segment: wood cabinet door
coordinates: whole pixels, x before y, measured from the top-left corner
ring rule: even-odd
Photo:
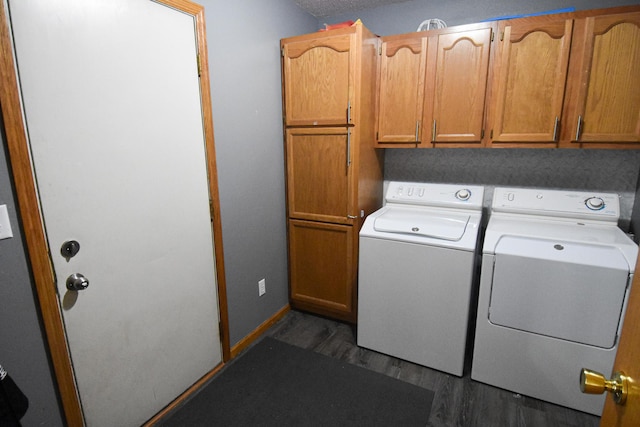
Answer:
[[[348,33],[336,29],[337,34],[319,33],[313,38],[305,37],[282,40],[283,68],[283,85],[285,104],[285,125],[290,126],[319,125],[346,125],[349,121],[353,87],[355,59],[355,35],[352,29],[347,29]]]
[[[379,144],[405,145],[411,147],[422,142],[421,121],[422,120],[427,42],[427,37],[413,35],[405,37],[391,37],[387,39],[382,39],[378,80],[378,105],[377,140]]]
[[[499,28],[500,38],[495,70],[494,90],[492,96],[492,142],[517,142],[550,143],[553,147],[557,141],[563,103],[573,24],[572,20],[552,20],[546,17],[538,18],[522,22],[502,22]]]
[[[353,155],[355,148],[350,145],[354,128],[291,128],[286,130],[288,215],[293,218],[348,224],[352,224],[355,210],[352,200]]]
[[[640,142],[640,12],[616,15],[608,15],[585,18],[584,26],[584,46],[577,106],[577,113],[572,124],[575,134],[571,138],[580,142],[609,142],[636,143]]]
[[[424,125],[429,127],[431,139],[437,145],[442,142],[451,145],[455,143],[481,143],[483,134],[486,91],[492,28],[488,26],[479,29],[440,34],[430,38],[429,57],[434,56],[434,60],[428,60]],[[431,44],[436,45],[432,50]]]
[[[350,226],[295,220],[289,220],[289,247],[290,293],[292,305],[298,308],[352,322],[356,320],[355,311],[356,285],[354,241],[354,228]]]

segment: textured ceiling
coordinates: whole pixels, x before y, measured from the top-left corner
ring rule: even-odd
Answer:
[[[389,4],[405,2],[409,0],[294,0],[300,7],[312,15],[318,18],[333,16],[346,12],[367,9]]]

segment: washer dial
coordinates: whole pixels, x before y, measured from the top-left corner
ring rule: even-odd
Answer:
[[[599,197],[591,197],[585,200],[585,204],[589,210],[600,210],[604,209],[605,205],[605,203],[603,199]]]

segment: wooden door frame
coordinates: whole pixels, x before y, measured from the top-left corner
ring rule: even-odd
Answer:
[[[33,279],[39,303],[39,309],[46,334],[48,347],[53,366],[59,394],[66,421],[69,426],[82,426],[84,422],[60,308],[54,272],[49,253],[35,182],[15,66],[12,41],[5,5],[3,1],[0,5],[0,106],[3,118],[13,180]],[[200,87],[207,161],[217,283],[220,327],[223,361],[230,359],[229,328],[220,211],[208,64],[204,7],[187,0],[150,0],[188,14],[194,18],[199,56],[200,76]]]

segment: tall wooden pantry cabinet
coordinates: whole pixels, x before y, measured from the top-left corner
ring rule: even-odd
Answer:
[[[291,307],[350,322],[356,322],[357,292],[358,235],[365,216],[382,206],[383,152],[375,148],[374,132],[375,80],[378,38],[359,22],[350,27],[281,39],[283,98],[283,113],[285,141],[290,298]]]

